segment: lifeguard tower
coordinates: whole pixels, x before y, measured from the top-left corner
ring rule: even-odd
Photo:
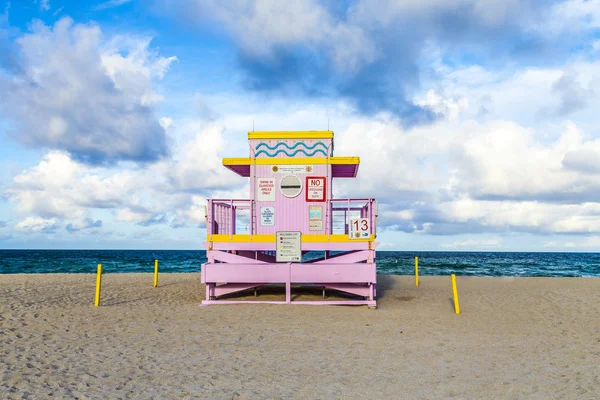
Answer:
[[[248,132],[250,152],[249,158],[223,158],[223,165],[237,174],[250,179],[250,199],[208,199],[206,220],[207,232],[206,250],[208,262],[202,265],[201,281],[206,284],[206,297],[202,305],[242,303],[304,304],[327,305],[366,305],[376,308],[376,265],[375,261],[377,208],[375,199],[333,199],[331,190],[334,178],[356,178],[360,161],[358,157],[334,157],[333,131],[304,131],[300,132]],[[234,296],[223,296],[269,284],[285,284],[286,301],[236,300]],[[323,288],[323,300],[303,301],[292,301],[292,286],[315,286]],[[343,300],[325,300],[325,288],[351,294]]]

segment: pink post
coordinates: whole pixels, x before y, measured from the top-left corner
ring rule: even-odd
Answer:
[[[250,201],[250,222],[249,226],[250,226],[249,236],[250,240],[252,240],[253,230],[253,226],[254,220],[253,215],[254,217],[254,201]]]
[[[235,222],[234,221],[234,217],[233,200],[230,201],[230,206],[228,215],[230,226],[230,240],[233,238]]]
[[[286,282],[286,302],[287,304],[291,304],[291,263],[288,263],[288,278]]]

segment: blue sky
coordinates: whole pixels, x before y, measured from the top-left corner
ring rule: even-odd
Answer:
[[[221,166],[221,157],[247,156],[246,132],[254,125],[257,130],[309,130],[331,128],[336,132],[336,154],[361,156],[359,179],[338,181],[333,194],[339,197],[377,197],[380,204],[379,240],[383,250],[596,251],[600,248],[600,134],[597,112],[600,106],[600,1],[474,0],[339,1],[161,0],[64,1],[58,0],[0,1],[0,248],[98,248],[199,249],[205,234],[203,206],[207,198],[248,197],[248,183]]]

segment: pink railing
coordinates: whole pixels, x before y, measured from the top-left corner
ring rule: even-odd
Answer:
[[[372,198],[362,198],[357,199],[332,199],[328,201],[329,205],[329,215],[328,234],[343,233],[348,235],[349,227],[350,218],[368,218],[370,221],[369,231],[372,235],[376,233],[376,221],[377,219],[376,200]],[[335,222],[336,213],[339,218],[343,215],[342,224],[344,230],[340,232],[341,228],[338,223],[337,230]]]
[[[212,199],[208,201],[207,216],[207,234],[227,234],[232,235],[239,233],[252,235],[256,233],[256,219],[254,213],[253,201],[248,199]],[[376,200],[371,198],[363,198],[361,199],[335,199],[327,200],[326,208],[327,212],[325,225],[327,234],[348,234],[350,218],[368,218],[370,221],[369,232],[375,235],[377,218]]]
[[[250,227],[247,232],[252,234],[252,201],[245,199],[213,199],[208,200],[207,231],[208,235],[217,234],[227,234],[232,235],[237,233],[237,222],[239,222],[238,213],[245,210],[249,217],[248,224]]]

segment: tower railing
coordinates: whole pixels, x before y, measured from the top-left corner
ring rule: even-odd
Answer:
[[[207,234],[209,241],[212,234],[227,234],[231,236],[238,234],[256,234],[256,222],[254,216],[252,199],[209,199],[207,210]],[[324,207],[329,217],[325,222],[325,234],[348,234],[351,228],[350,224],[352,219],[359,218],[365,218],[369,220],[368,232],[375,236],[377,219],[376,200],[372,198],[347,198],[345,199],[332,199],[325,202]],[[312,234],[307,231],[303,234]]]

